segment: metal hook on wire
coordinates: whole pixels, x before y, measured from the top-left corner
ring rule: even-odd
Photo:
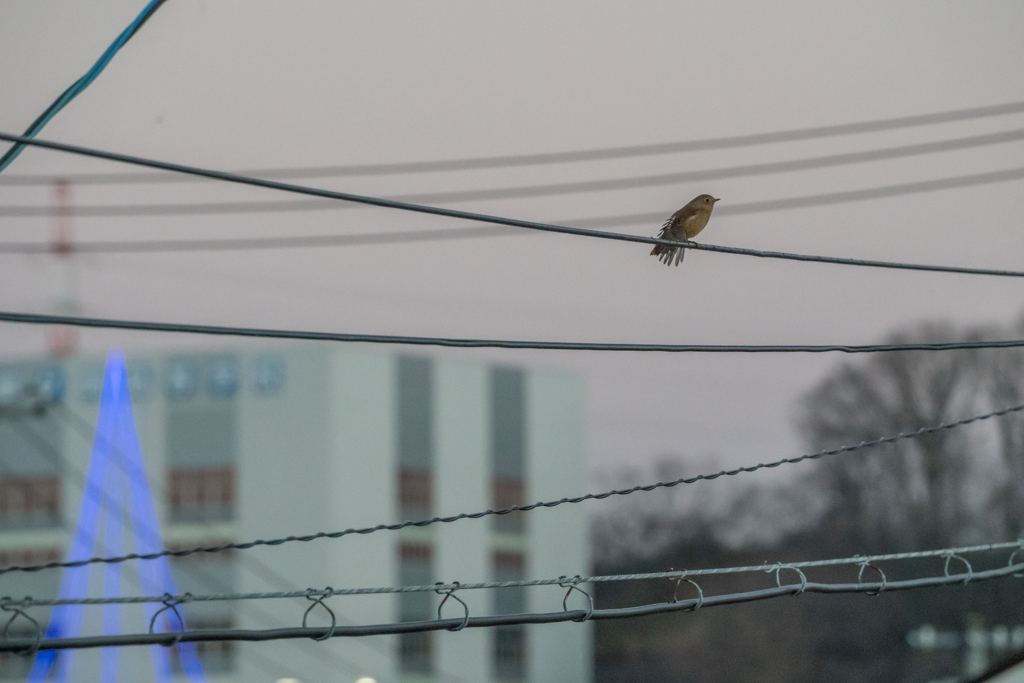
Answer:
[[[588,601],[588,606],[587,613],[580,619],[575,619],[572,621],[584,622],[590,619],[594,611],[594,602],[591,595],[577,586],[583,581],[581,575],[577,575],[570,579],[565,576],[560,576],[558,586],[568,589],[563,599],[563,611],[568,611],[567,604],[568,597],[574,590],[584,595]]]
[[[313,602],[308,607],[304,613],[302,623],[302,628],[307,628],[307,621],[309,613],[318,605],[322,607],[327,611],[331,618],[331,624],[328,630],[323,636],[317,637],[311,637],[311,639],[317,642],[327,640],[333,636],[336,628],[336,614],[322,601],[335,593],[332,587],[326,587],[319,595],[315,595],[316,591],[311,588],[306,591],[306,598]]]
[[[31,597],[27,597],[20,603],[13,605],[10,597],[6,596],[0,599],[0,610],[13,613],[0,632],[0,639],[6,639],[8,636],[8,631],[12,623],[20,616],[32,623],[35,631],[35,641],[33,645],[22,651],[15,653],[24,656],[32,656],[38,652],[43,636],[42,628],[38,622],[22,609],[31,607],[32,603]]]
[[[435,593],[444,596],[438,607],[437,611],[438,619],[442,619],[441,612],[443,606],[448,599],[452,598],[457,601],[463,606],[464,612],[463,621],[457,626],[448,628],[447,630],[455,632],[463,630],[468,625],[470,616],[468,605],[454,593],[460,588],[460,582],[454,581],[449,588],[435,588]],[[443,582],[437,582],[435,586],[444,586]]]
[[[1011,554],[1009,558],[1007,566],[1010,567],[1014,566],[1014,559],[1016,555],[1020,552],[1024,551],[1024,540],[1019,542],[1021,546],[1014,550]],[[1024,578],[1024,573],[1016,572],[1011,575],[1016,578]]]
[[[185,628],[185,623],[178,609],[178,605],[189,603],[192,599],[192,593],[187,593],[180,598],[176,598],[169,593],[165,593],[162,600],[163,606],[155,612],[150,622],[149,629],[149,634],[155,634],[155,625],[157,617],[168,610],[171,610],[177,618],[179,623],[179,629],[173,641],[165,644],[161,643],[164,647],[172,647],[179,644],[184,634]]]
[[[965,565],[967,572],[963,584],[966,586],[973,577],[973,568],[969,561],[958,555],[951,553],[945,556],[944,571],[945,576],[950,577],[949,568],[950,561],[955,558],[961,561]]]
[[[686,577],[686,572],[684,571],[674,578],[669,576],[669,580],[675,582],[675,587],[671,601],[673,604],[678,602],[678,590],[682,582],[686,581],[695,587],[698,593],[697,601],[694,606],[686,611],[696,611],[702,606],[704,599],[703,591],[699,585],[694,581]]]
[[[863,573],[866,568],[870,568],[876,571],[880,576],[881,581],[879,589],[876,591],[867,591],[866,595],[876,596],[885,590],[887,582],[887,578],[884,572],[880,568],[866,560],[859,563],[858,584],[863,584]]]
[[[807,582],[806,576],[802,570],[797,567],[788,565],[782,565],[781,563],[777,563],[766,569],[766,573],[770,573],[774,572],[776,580],[777,586],[781,588],[780,573],[782,569],[790,569],[797,572],[800,578],[800,585],[794,591],[794,595],[802,594],[806,590]]]

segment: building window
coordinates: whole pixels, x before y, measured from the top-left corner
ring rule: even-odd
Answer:
[[[167,503],[170,521],[183,523],[227,521],[234,518],[235,492],[235,468],[237,444],[237,413],[235,400],[211,400],[201,396],[189,402],[168,404],[166,430],[168,481]],[[180,367],[199,367],[194,363]]]
[[[0,550],[0,566],[29,566],[59,562],[61,554],[59,550],[55,548],[34,549],[10,549]]]
[[[499,626],[493,630],[493,663],[495,679],[501,681],[521,681],[525,679],[526,667],[526,634],[524,625]],[[496,551],[492,558],[494,581],[520,581],[525,578],[526,560],[525,555],[520,552]],[[526,609],[524,588],[518,587],[494,589],[493,594],[493,605],[494,613],[499,615],[524,613]]]
[[[432,476],[430,472],[399,469],[399,504],[402,520],[419,520],[429,516],[432,508]]]
[[[235,474],[233,468],[205,468],[201,469],[178,469],[169,471],[168,502],[170,520],[174,522],[206,522],[231,520],[234,515],[235,493]]]
[[[404,543],[399,546],[399,585],[428,585],[433,584],[432,549],[429,545]],[[429,632],[399,634],[399,664],[402,672],[428,674],[433,671],[433,635]],[[428,592],[402,593],[398,594],[399,620],[404,622],[429,620],[433,618],[433,594]]]
[[[0,528],[7,529],[55,527],[60,525],[61,515],[61,488],[60,479],[56,476],[6,476],[0,478]]]
[[[423,358],[399,357],[397,366],[398,487],[399,495],[398,505],[400,517],[404,520],[421,519],[430,515],[432,511],[433,421],[433,382],[431,361]]]
[[[499,626],[494,629],[494,667],[495,679],[499,681],[521,681],[525,679],[525,627],[521,625],[514,625],[510,626]]]
[[[175,400],[188,400],[196,393],[199,373],[198,366],[194,361],[186,359],[175,359],[170,362],[167,368],[165,379],[165,392],[168,398]]]
[[[200,665],[204,674],[222,674],[232,672],[234,665],[235,642],[227,641],[203,641],[190,644],[195,650]],[[229,629],[233,627],[233,621],[229,618],[215,619],[191,619],[185,618],[188,631],[217,630]],[[170,647],[172,672],[181,675],[185,673],[180,656],[178,647]]]
[[[525,374],[520,370],[499,367],[492,370],[490,381],[492,502],[495,509],[502,509],[526,503],[525,496],[525,447],[526,439]],[[525,530],[524,515],[518,511],[509,514],[493,517],[494,530],[507,533],[521,533]]]
[[[516,506],[521,506],[526,503],[524,482],[520,479],[495,479],[492,483],[492,503],[495,510],[501,510]],[[519,511],[509,513],[495,517],[494,526],[495,530],[506,533],[523,533],[525,529],[525,514]]]

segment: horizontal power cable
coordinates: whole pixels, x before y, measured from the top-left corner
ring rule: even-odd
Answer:
[[[388,196],[390,200],[420,203],[444,203],[556,196],[580,193],[628,190],[692,182],[793,172],[957,150],[1024,140],[1024,128],[997,133],[889,148],[784,161],[684,172],[667,173],[621,178],[531,185],[525,186],[436,192]],[[81,217],[183,216],[328,210],[355,208],[351,205],[322,200],[268,201],[89,205],[62,207],[62,215]],[[941,184],[967,181],[971,185],[1000,181],[986,179],[991,173],[926,182],[922,187],[915,183],[856,191],[875,193],[869,198],[899,194],[931,191],[931,183],[941,183],[934,189],[948,189]],[[791,205],[796,208],[822,201],[834,203],[857,200],[843,199],[845,192],[774,200],[781,203],[764,210],[780,210]],[[54,210],[51,205],[0,205],[0,217],[50,217]],[[743,213],[747,206],[760,206],[760,202],[731,205],[732,213]]]
[[[998,105],[970,108],[927,114],[763,133],[685,141],[561,152],[391,163],[251,169],[237,170],[237,174],[276,179],[304,179],[313,178],[367,176],[528,166],[616,159],[697,151],[705,151],[878,132],[1014,114],[1024,112],[1024,101]],[[190,179],[165,173],[81,173],[54,175],[35,174],[0,176],[0,185],[48,185],[58,178],[79,184],[104,184],[170,182],[186,182]]]
[[[31,652],[39,650],[61,650],[138,645],[172,645],[182,642],[267,641],[300,638],[327,639],[333,637],[349,637],[396,634],[524,624],[559,623],[628,618],[758,601],[807,593],[877,595],[884,592],[957,585],[1009,577],[1024,571],[1024,564],[1017,564],[998,569],[904,580],[838,584],[803,582],[757,590],[710,596],[700,595],[696,598],[621,608],[576,610],[553,612],[471,617],[467,606],[463,617],[455,618],[356,626],[332,626],[254,630],[230,629],[209,629],[190,631],[38,639],[30,637],[0,639],[0,652]]]
[[[293,193],[401,210],[554,233],[647,244],[661,244],[677,246],[678,242],[648,237],[542,223],[403,202],[382,198],[351,194],[252,178],[226,173],[124,155],[64,144],[26,138],[0,133],[0,139],[24,142],[29,145],[138,165],[153,167],[241,184],[251,185]],[[707,251],[778,259],[873,267],[965,274],[1017,277],[1024,277],[1024,272],[1016,271],[915,264],[794,254],[782,252],[765,251],[686,242],[686,248]],[[1014,171],[1024,178],[1024,168]]]
[[[582,351],[693,353],[864,353],[1016,348],[1024,347],[1024,340],[968,341],[940,343],[923,342],[864,345],[757,345],[665,344],[535,341],[430,337],[326,332],[260,328],[252,328],[123,320],[48,314],[22,313],[0,311],[0,322],[45,325],[63,325],[77,327],[261,338],[319,341],[469,348],[493,348]]]
[[[235,550],[245,550],[260,546],[277,546],[293,542],[308,542],[321,539],[336,539],[351,535],[366,535],[381,531],[395,531],[411,527],[424,527],[439,523],[451,523],[461,520],[506,515],[515,512],[526,512],[543,508],[552,508],[567,504],[577,504],[589,500],[600,500],[614,496],[621,496],[713,480],[726,476],[732,476],[860,450],[959,428],[982,421],[1024,411],[1023,404],[952,422],[921,428],[917,430],[861,442],[857,444],[781,460],[707,474],[604,492],[521,506],[513,506],[498,510],[489,509],[484,511],[392,524],[380,524],[372,527],[354,528],[331,532],[320,532],[303,536],[291,536],[269,540],[258,540],[242,543],[232,543],[147,554],[132,554],[104,558],[96,557],[76,562],[56,562],[38,565],[0,567],[0,575],[12,572],[34,572],[47,569],[75,567],[99,563],[111,564],[134,560],[150,560],[165,556],[182,557],[200,553],[206,554]]]
[[[962,556],[998,550],[1014,550],[1010,564],[1018,552],[1024,551],[1024,540],[917,551],[784,563],[779,562],[761,565],[666,571],[662,572],[607,575],[567,577],[470,583],[460,582],[381,587],[337,589],[333,588],[267,592],[174,595],[101,597],[40,600],[29,596],[22,599],[5,598],[7,607],[48,607],[62,605],[92,605],[157,603],[174,602],[178,603],[197,602],[308,598],[339,596],[396,594],[405,593],[555,586],[565,586],[569,580],[574,584],[640,581],[745,573],[769,573],[785,569],[795,570],[837,566],[868,566],[880,562],[903,561],[912,559],[939,558],[957,559],[970,568],[970,564]]]
[[[133,21],[115,40],[88,71],[70,86],[33,122],[23,134],[24,137],[32,138],[62,109],[93,82],[106,67],[117,53],[139,30],[166,0],[151,0],[137,17]],[[19,142],[6,151],[0,158],[0,173],[21,153],[25,146],[24,142]]]
[[[270,237],[176,240],[138,240],[73,242],[67,251],[85,254],[132,254],[253,250],[295,249],[346,246],[360,246],[441,241],[451,241],[487,237],[536,235],[515,228],[483,226],[471,226],[458,228],[361,233],[310,235],[286,237]],[[44,254],[52,252],[53,244],[43,242],[0,242],[0,254]]]

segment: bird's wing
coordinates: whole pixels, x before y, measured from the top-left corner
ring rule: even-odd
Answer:
[[[672,240],[677,239],[674,233],[678,218],[677,214],[672,214],[664,223],[658,235],[658,239],[663,239]]]

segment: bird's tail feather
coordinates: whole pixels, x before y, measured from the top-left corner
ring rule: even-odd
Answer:
[[[676,267],[682,262],[685,254],[685,248],[658,244],[652,249],[651,254],[658,256],[659,260],[667,265],[671,266],[674,259]]]

